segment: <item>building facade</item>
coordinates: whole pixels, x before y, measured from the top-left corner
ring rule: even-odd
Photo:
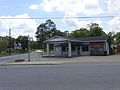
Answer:
[[[51,39],[44,41],[47,45],[47,56],[51,56],[50,51],[50,45],[52,45],[53,51],[52,49],[53,53],[52,55],[55,56],[64,56],[68,57],[77,56],[83,56],[98,55],[109,55],[109,49],[108,36],[102,36],[92,37],[88,37],[72,38],[68,38],[57,36],[52,37]]]
[[[117,52],[120,52],[120,44],[118,44],[116,48]]]

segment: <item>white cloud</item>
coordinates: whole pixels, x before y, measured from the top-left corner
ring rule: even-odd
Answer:
[[[114,15],[118,14],[119,16],[120,12],[120,0],[107,0],[107,7],[108,11]],[[111,20],[107,22],[109,23],[107,23],[109,28],[108,29],[107,31],[110,32],[110,31],[113,32],[120,32],[120,17],[115,17]]]
[[[43,2],[39,5],[47,12],[56,11],[54,10],[58,11],[66,13],[65,14],[65,15],[69,13],[79,14],[92,15],[99,14],[103,12],[101,8],[100,9],[99,1],[97,0],[43,0]]]
[[[113,19],[108,22],[109,27],[109,31],[118,32],[120,32],[120,17],[114,17]]]
[[[103,12],[101,8],[100,9],[99,1],[97,0],[43,0],[43,2],[39,4],[34,5],[36,4],[34,4],[30,6],[30,9],[41,9],[41,7],[44,11],[48,12],[57,11],[65,13],[65,15],[70,14],[68,13],[73,13],[77,15],[77,14],[92,15],[99,14]]]
[[[86,21],[88,20],[84,21],[86,20],[82,21],[77,19],[68,20],[70,19],[64,21],[66,25],[71,29],[68,30],[73,30],[82,28],[86,28],[89,29],[88,24],[93,23],[95,23],[100,24],[98,25],[102,28],[105,28],[103,26],[103,22],[102,21],[98,19],[94,21]]]
[[[38,4],[36,4],[37,8],[38,6],[40,7],[36,9],[41,9],[47,12],[51,12],[56,11],[61,12],[65,14],[64,17],[64,18],[69,17],[76,17],[82,15],[91,16],[89,15],[94,15],[98,14],[103,13],[102,9],[100,8],[99,1],[97,0],[43,0],[42,3]],[[85,27],[86,25],[87,24],[90,22],[86,21],[80,21],[77,19],[70,19],[68,20],[62,20],[71,28],[76,28]]]
[[[28,7],[32,10],[36,10],[40,7],[37,5],[33,4]]]
[[[11,32],[12,36],[14,37],[18,37],[20,35],[26,35],[27,37],[28,34],[33,37],[35,36],[36,26],[37,28],[37,22],[35,20],[21,19],[4,19],[0,20],[0,35],[4,36],[8,35],[8,31],[10,27],[12,29]],[[0,16],[0,18],[29,18],[31,17],[27,14],[20,14],[22,15],[12,16]]]
[[[120,0],[107,0],[107,7],[110,13],[111,12],[120,13]]]
[[[100,3],[100,0],[43,0],[42,3],[38,4],[36,4],[36,6],[40,6],[36,9],[41,9],[47,12],[53,12],[55,11],[64,13],[64,18],[69,17],[73,17],[82,16],[80,15],[85,16],[100,15],[100,14],[105,13],[109,11],[111,15],[112,14],[117,15],[115,14],[120,14],[120,0],[104,0],[106,1],[102,0],[101,2],[103,2],[103,4]],[[107,32],[111,31],[120,32],[120,18],[118,17],[116,17],[111,20],[107,22],[106,20],[106,22],[105,27],[103,27],[103,23],[102,20],[98,20],[94,21],[92,19],[92,22],[98,23],[100,26],[101,27],[105,29],[103,30],[107,30],[105,31]],[[73,28],[76,29],[83,27],[86,27],[87,24],[91,23],[91,21],[84,20],[81,21],[77,19],[66,19],[62,20],[67,24],[67,26],[73,29]],[[107,11],[106,12],[104,11],[103,10],[103,9]],[[105,3],[106,2],[108,3]],[[106,26],[107,25],[109,26]],[[110,29],[107,29],[108,28]]]

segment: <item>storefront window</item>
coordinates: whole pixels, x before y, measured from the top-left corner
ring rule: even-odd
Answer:
[[[73,53],[75,50],[76,52],[76,49],[74,45],[72,48]]]
[[[87,46],[82,46],[82,51],[84,52],[88,52],[89,51],[89,47]]]
[[[65,52],[66,52],[66,47],[62,47],[62,51]]]

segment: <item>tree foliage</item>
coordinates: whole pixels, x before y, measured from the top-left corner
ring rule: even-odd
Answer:
[[[111,44],[115,44],[115,39],[114,41],[115,35],[115,33],[114,32],[110,32],[107,34],[109,37],[109,41]]]
[[[89,29],[90,28],[89,36],[103,36],[107,34],[103,31],[103,29],[98,25],[100,24],[94,23],[89,23],[91,24],[88,24]]]
[[[93,36],[103,36],[107,34],[103,31],[103,29],[98,25],[100,24],[95,23],[91,23],[87,25],[89,27],[89,31],[87,28],[80,28],[79,30],[75,30],[71,32],[69,36],[72,37],[76,37],[74,38],[79,37]]]
[[[13,38],[6,36],[5,37],[1,36],[0,37],[0,53],[4,51],[8,51],[8,48],[13,48],[14,46],[14,44],[15,38]]]
[[[3,50],[4,52],[6,48],[7,49],[9,45],[8,39],[10,38],[6,37],[1,37],[0,35],[0,54]]]
[[[24,51],[28,49],[28,37],[26,36],[18,36],[18,38],[16,40],[17,45],[19,43],[20,43],[22,47],[22,51],[23,49]]]
[[[73,31],[72,32],[69,36],[72,37],[76,38],[79,37],[84,37],[89,36],[89,30],[88,30],[85,28],[81,28],[81,29]]]
[[[35,34],[36,34],[36,39],[37,37],[38,44],[40,47],[41,48],[45,47],[44,46],[43,41],[44,41],[51,38],[51,37],[56,36],[64,36],[64,33],[59,30],[56,29],[56,25],[52,20],[48,19],[48,21],[47,19],[45,23],[41,23],[37,28],[37,30]]]
[[[120,44],[120,32],[117,32],[115,36],[115,44]]]

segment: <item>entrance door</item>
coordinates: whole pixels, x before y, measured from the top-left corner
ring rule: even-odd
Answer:
[[[90,46],[81,46],[81,51],[80,55],[90,55]]]
[[[77,47],[77,55],[80,55],[80,47],[81,46]]]
[[[62,54],[62,48],[60,47],[55,47],[55,54],[54,52],[55,56],[61,56]]]

